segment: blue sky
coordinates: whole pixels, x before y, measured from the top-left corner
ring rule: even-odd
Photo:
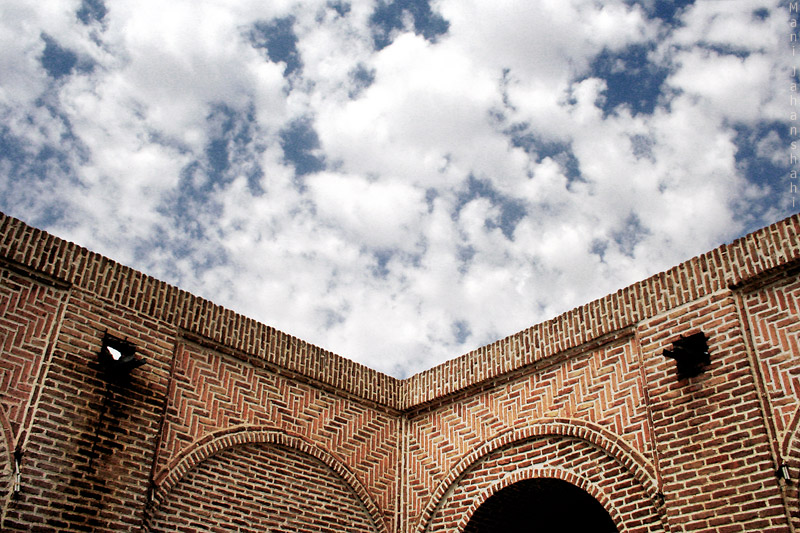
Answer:
[[[6,0],[0,8],[0,209],[6,213],[287,332],[394,376],[404,377],[571,309],[796,212],[800,203],[789,191],[790,34],[788,6],[774,1],[531,1],[424,0],[188,1],[116,0],[48,1]]]

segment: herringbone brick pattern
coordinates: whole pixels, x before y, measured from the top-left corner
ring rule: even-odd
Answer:
[[[0,406],[5,412],[13,437],[17,436],[27,414],[32,394],[48,349],[65,296],[63,291],[44,285],[6,269],[0,269],[0,350],[2,354],[0,361]]]
[[[798,417],[800,403],[800,280],[794,279],[786,283],[770,286],[747,294],[745,300],[755,350],[767,391],[777,433],[778,442],[785,444],[791,436],[790,431],[798,431]]]
[[[435,488],[464,456],[503,433],[528,426],[535,422],[570,419],[587,421],[604,428],[621,439],[643,456],[650,457],[652,448],[633,337],[585,354],[578,354],[560,363],[458,401],[447,404],[412,418],[412,426],[408,441],[409,457],[408,485],[410,493],[409,508],[411,523],[418,522]]]
[[[242,426],[275,428],[300,437],[328,452],[352,471],[369,492],[390,523],[395,514],[398,455],[397,437],[399,424],[396,417],[343,396],[274,373],[213,349],[181,341],[176,354],[175,384],[171,391],[159,460],[159,470],[164,472],[177,463],[192,444],[216,432]]]
[[[781,459],[789,465],[790,471],[795,477],[800,468],[800,280],[795,277],[760,289],[748,292],[744,297],[747,318],[751,331],[753,346],[768,401],[767,407],[770,412]],[[787,484],[785,489],[790,506],[794,527],[800,530],[800,503],[797,484]]]

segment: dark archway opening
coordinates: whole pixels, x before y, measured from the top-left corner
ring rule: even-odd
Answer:
[[[574,485],[558,479],[540,478],[520,481],[499,491],[486,500],[475,512],[466,527],[464,533],[553,533],[578,532],[609,533],[618,531],[609,514],[598,501],[585,491]]]

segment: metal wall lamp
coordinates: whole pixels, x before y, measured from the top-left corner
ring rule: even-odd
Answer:
[[[682,379],[696,376],[703,372],[710,362],[707,339],[703,331],[695,334],[682,337],[673,342],[671,350],[664,350],[663,355],[664,356],[675,360],[678,379]]]
[[[112,336],[106,333],[103,338],[103,342],[98,357],[101,366],[106,375],[109,380],[119,380],[128,377],[133,370],[147,363],[144,359],[136,357],[136,346],[132,343]]]

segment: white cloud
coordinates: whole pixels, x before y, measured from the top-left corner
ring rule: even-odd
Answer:
[[[629,43],[643,40],[649,32],[639,8],[626,6],[623,2],[598,3],[578,0],[569,2],[550,0],[534,4],[509,0],[496,2],[459,1],[441,1],[442,14],[451,22],[452,39],[458,40],[467,55],[499,69],[508,68],[526,78],[543,79],[552,86],[585,69],[590,58],[605,46],[615,49]]]
[[[419,231],[418,224],[425,211],[423,192],[409,185],[400,182],[385,180],[371,182],[363,177],[328,173],[323,173],[314,176],[308,180],[312,199],[322,222],[337,228],[348,236],[350,240],[373,248],[412,251]]]
[[[769,99],[773,91],[764,81],[770,80],[771,60],[763,55],[753,55],[743,59],[730,55],[721,55],[715,52],[702,50],[676,54],[675,60],[679,65],[677,72],[670,77],[669,84],[700,100],[701,107],[707,113],[715,117],[724,117],[730,120],[750,122],[765,118],[761,104]]]
[[[751,213],[744,199],[765,199],[737,165],[736,124],[786,118],[780,86],[788,65],[780,10],[754,16],[760,2],[698,2],[684,12],[682,24],[670,30],[640,7],[618,2],[433,2],[431,6],[449,22],[449,30],[434,41],[413,33],[412,18],[383,50],[373,50],[372,1],[350,2],[348,11],[323,1],[285,2],[111,2],[103,22],[83,26],[75,17],[76,3],[6,2],[0,9],[0,113],[7,155],[0,155],[0,206],[8,212],[311,342],[397,376],[415,372],[605,294],[736,236]],[[641,44],[666,75],[654,112],[634,114],[631,107],[602,108],[616,86],[590,69],[596,54],[621,52]],[[291,20],[301,67],[286,80],[285,67],[251,45],[251,25],[278,17]],[[91,67],[52,80],[41,64],[44,34]],[[292,154],[284,132],[300,118],[308,126],[306,144]],[[777,161],[780,138],[755,139],[758,155]],[[311,152],[320,168],[295,176],[296,159]],[[776,199],[767,216],[786,214]]]
[[[673,45],[692,46],[699,44],[729,47],[736,50],[765,51],[774,51],[784,39],[782,32],[788,28],[788,14],[779,2],[756,0],[732,0],[724,3],[712,2],[696,2],[688,7],[682,19],[682,27],[676,30],[671,40]],[[764,19],[755,15],[755,11],[767,8],[767,15]]]

